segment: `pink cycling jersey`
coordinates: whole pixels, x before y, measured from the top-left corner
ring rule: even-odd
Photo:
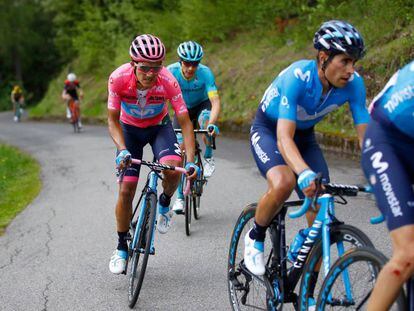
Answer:
[[[181,90],[176,80],[170,72],[164,67],[159,73],[155,85],[149,89],[145,96],[139,99],[137,87],[137,82],[133,67],[128,62],[117,68],[109,77],[108,86],[108,109],[121,111],[120,119],[123,123],[138,127],[143,128],[160,124],[163,119],[168,113],[168,107],[165,101],[169,100],[177,116],[188,111],[182,96]]]

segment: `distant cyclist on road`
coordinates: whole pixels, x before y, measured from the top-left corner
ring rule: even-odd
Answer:
[[[14,115],[13,119],[15,123],[20,121],[21,113],[22,108],[24,104],[24,98],[23,91],[19,85],[15,85],[12,90],[11,95],[11,99],[13,106],[13,111]]]
[[[216,85],[214,76],[210,68],[200,63],[204,55],[203,50],[201,45],[194,41],[188,41],[180,44],[177,49],[177,53],[180,60],[176,63],[172,64],[167,67],[177,80],[181,88],[186,105],[188,109],[190,118],[193,123],[194,128],[207,129],[212,129],[211,135],[215,136],[219,134],[219,129],[216,124],[220,113],[220,99]],[[203,136],[206,147],[204,155],[205,160],[204,167],[204,177],[211,177],[215,169],[215,163],[212,149],[207,138]],[[176,201],[173,208],[174,212],[180,212],[183,210],[184,198],[182,191],[182,185],[180,185]],[[173,123],[174,128],[180,128],[176,118]],[[182,139],[180,133],[177,140],[182,144]]]
[[[332,20],[322,24],[314,37],[314,46],[318,51],[316,60],[302,60],[295,62],[281,72],[266,90],[258,109],[250,133],[250,142],[254,158],[261,173],[267,180],[268,190],[259,200],[253,228],[245,235],[245,250],[244,257],[247,268],[256,275],[265,274],[264,251],[264,241],[267,228],[295,187],[300,197],[312,197],[315,193],[316,188],[314,180],[317,172],[321,172],[324,183],[329,181],[328,167],[315,137],[314,126],[330,112],[348,102],[351,110],[360,143],[362,142],[369,116],[365,103],[366,94],[363,79],[355,70],[355,62],[364,56],[365,50],[363,38],[353,26],[344,21]],[[316,214],[308,211],[307,218],[308,224],[312,224]]]
[[[83,97],[83,92],[75,74],[70,72],[67,76],[67,78],[64,83],[64,88],[62,92],[62,99],[66,102],[67,108],[67,118],[70,119],[71,117],[71,112],[69,108],[69,103],[72,98],[75,102],[76,107],[79,111],[79,115],[78,124],[79,128],[82,128],[82,126],[80,114],[80,101]]]
[[[162,64],[165,57],[165,47],[159,38],[148,34],[138,36],[132,41],[129,52],[132,62],[121,65],[110,75],[108,83],[108,120],[109,132],[117,148],[116,165],[118,169],[128,167],[122,181],[119,185],[119,192],[116,207],[116,217],[118,236],[118,245],[111,258],[109,268],[112,273],[119,274],[125,270],[128,246],[126,239],[132,214],[132,203],[139,178],[140,166],[135,164],[131,165],[131,158],[142,159],[144,145],[150,144],[155,157],[161,163],[180,167],[182,163],[180,148],[168,114],[168,101],[171,105],[183,132],[187,155],[186,169],[194,168],[195,172],[189,178],[195,178],[197,174],[197,167],[194,163],[195,144],[192,125],[177,81]],[[171,198],[177,188],[181,174],[175,171],[164,171],[163,190],[159,198],[157,228],[160,233],[165,233],[169,230],[173,213],[169,208]]]
[[[393,249],[393,255],[391,259],[384,267],[380,273],[373,291],[370,297],[367,310],[372,311],[388,310],[394,301],[403,285],[414,273],[414,194],[412,186],[414,180],[414,60],[394,74],[381,92],[374,99],[369,108],[372,119],[368,126],[363,144],[362,159],[362,164],[365,174],[373,189],[379,209],[385,217],[391,237]]]

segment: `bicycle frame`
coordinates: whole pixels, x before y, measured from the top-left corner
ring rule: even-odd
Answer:
[[[330,228],[331,224],[336,222],[334,207],[334,197],[329,194],[324,194],[318,198],[316,204],[320,207],[316,217],[312,225],[309,229],[308,233],[295,261],[290,269],[287,268],[286,239],[285,218],[287,211],[287,207],[299,205],[301,201],[296,201],[286,202],[282,210],[273,222],[271,233],[271,237],[273,249],[280,251],[277,253],[274,252],[273,261],[270,267],[275,270],[270,273],[276,272],[279,266],[283,282],[283,292],[287,295],[283,298],[284,302],[295,302],[297,295],[293,292],[301,277],[306,261],[316,241],[321,237],[323,248],[323,260],[324,276],[328,273],[331,265],[330,250]],[[343,255],[345,251],[344,246],[342,242],[337,242],[339,256]],[[343,275],[345,284],[349,285],[350,283],[348,275]],[[279,284],[272,284],[274,286]]]

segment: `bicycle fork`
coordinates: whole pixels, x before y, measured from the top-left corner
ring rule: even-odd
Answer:
[[[140,230],[144,224],[144,220],[147,212],[147,208],[155,208],[155,215],[153,222],[154,222],[152,227],[155,229],[156,221],[158,213],[158,209],[157,206],[153,207],[146,207],[148,203],[147,200],[148,194],[153,193],[157,198],[157,190],[158,176],[155,172],[151,172],[149,175],[148,187],[146,192],[143,197],[141,203],[140,213],[138,219],[137,228],[135,231],[133,242],[133,248],[135,248],[138,239],[138,235],[141,230]],[[150,254],[153,255],[155,254],[154,237],[154,232],[152,232],[151,239]],[[145,253],[145,248],[141,246],[137,249],[141,253]]]
[[[324,277],[326,277],[331,267],[330,248],[331,243],[330,238],[330,225],[332,222],[332,217],[335,216],[334,207],[334,199],[332,195],[328,194],[325,194],[319,198],[318,197],[318,202],[323,210],[322,217],[322,235],[323,255]],[[348,301],[352,303],[353,300],[350,279],[348,271],[345,269],[342,273],[342,278],[344,285],[346,297]],[[343,256],[345,252],[343,241],[341,239],[336,243],[339,257]],[[330,293],[327,300],[332,302],[332,297]]]

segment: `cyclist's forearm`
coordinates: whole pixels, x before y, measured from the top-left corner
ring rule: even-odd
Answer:
[[[215,96],[210,99],[212,106],[209,122],[211,124],[216,124],[216,123],[218,119],[221,107],[221,105],[219,96]]]
[[[363,140],[364,140],[365,133],[367,126],[367,125],[365,122],[364,124],[360,124],[355,126],[357,133],[359,144],[360,148],[362,149]]]
[[[184,144],[188,163],[189,162],[194,162],[195,148],[195,142],[192,123],[191,122],[188,116],[188,114],[184,115],[177,116],[177,119],[182,129],[183,138],[184,140]]]
[[[118,150],[126,149],[125,141],[124,138],[121,126],[119,122],[119,119],[114,118],[113,113],[109,112],[108,113],[108,128],[110,135]]]
[[[309,167],[304,160],[301,155],[293,139],[289,137],[281,136],[283,137],[278,138],[277,144],[280,151],[284,159],[290,168],[297,174],[299,174],[306,169],[310,168]]]

